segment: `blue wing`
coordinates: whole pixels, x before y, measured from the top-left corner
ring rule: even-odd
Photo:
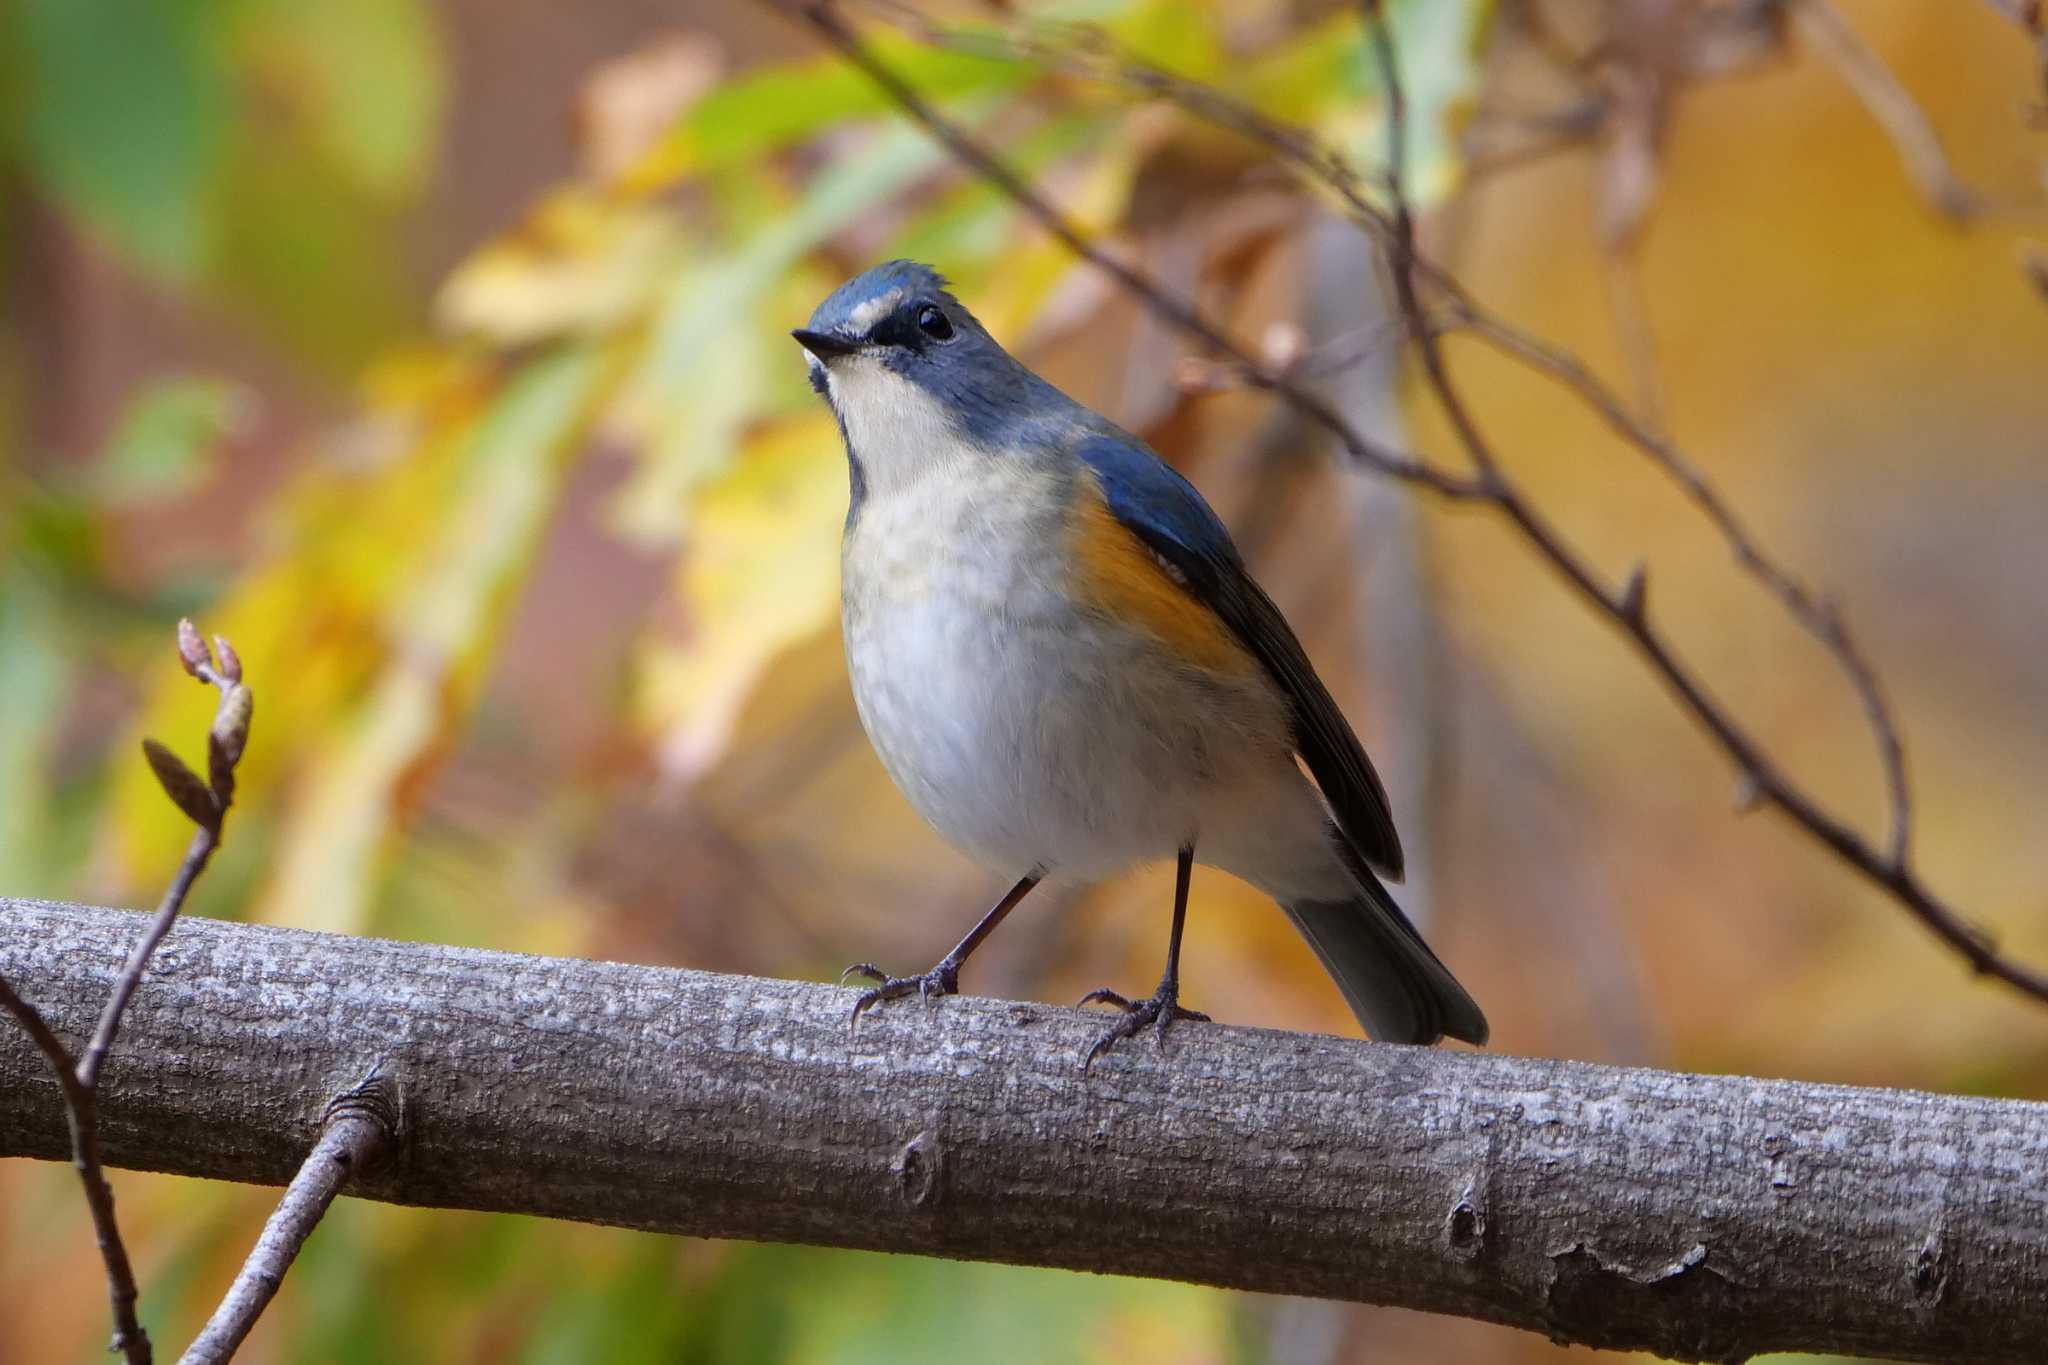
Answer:
[[[1209,606],[1261,663],[1290,701],[1296,747],[1319,785],[1343,835],[1366,863],[1397,881],[1402,875],[1403,857],[1385,789],[1350,726],[1313,669],[1301,645],[1274,603],[1249,575],[1224,526],[1200,494],[1184,477],[1132,436],[1113,428],[1084,437],[1075,453],[1099,478],[1111,513],[1181,573],[1193,594]]]

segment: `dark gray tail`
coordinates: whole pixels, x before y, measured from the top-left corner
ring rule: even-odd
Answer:
[[[1448,1036],[1477,1045],[1487,1042],[1488,1023],[1476,1003],[1430,949],[1375,877],[1360,868],[1361,894],[1352,900],[1299,901],[1285,906],[1288,915],[1318,955],[1369,1035],[1375,1040],[1428,1045]]]

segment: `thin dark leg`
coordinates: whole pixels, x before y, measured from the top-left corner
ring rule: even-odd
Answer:
[[[842,973],[841,981],[852,975],[866,976],[880,984],[862,994],[853,1006],[849,1027],[855,1027],[862,1013],[875,1004],[915,994],[928,1002],[933,997],[957,993],[958,970],[972,952],[986,939],[1008,914],[1041,880],[1042,874],[1035,871],[1018,881],[980,920],[942,960],[926,973],[908,978],[891,977],[873,963],[855,964]]]
[[[1181,849],[1178,856],[1176,889],[1167,960],[1160,986],[1161,992],[1178,993],[1178,967],[1191,883],[1193,860],[1193,847],[1188,846]]]
[[[1181,1008],[1178,1003],[1178,968],[1193,866],[1193,848],[1190,844],[1179,851],[1175,900],[1166,966],[1154,996],[1148,1000],[1134,1002],[1111,990],[1101,989],[1089,993],[1079,1003],[1110,1003],[1124,1010],[1126,1015],[1097,1039],[1083,1059],[1082,1070],[1087,1071],[1096,1057],[1121,1040],[1133,1037],[1148,1025],[1153,1025],[1157,1039],[1162,1047],[1169,1024],[1179,1020],[1210,1022],[1208,1015]]]

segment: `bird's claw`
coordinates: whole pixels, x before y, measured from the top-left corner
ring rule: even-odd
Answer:
[[[839,979],[843,985],[848,977],[859,976],[875,981],[877,985],[861,994],[853,1005],[849,1018],[849,1032],[856,1030],[861,1015],[870,1008],[885,1001],[916,995],[928,1005],[934,998],[957,993],[957,966],[943,962],[926,972],[912,977],[891,977],[873,963],[859,963],[848,967]]]
[[[1119,1041],[1135,1037],[1149,1025],[1154,1028],[1156,1044],[1163,1047],[1167,1030],[1172,1023],[1181,1021],[1212,1022],[1210,1015],[1182,1008],[1178,1003],[1177,989],[1162,985],[1152,998],[1135,1002],[1110,989],[1098,989],[1081,998],[1080,1004],[1101,1003],[1111,1004],[1124,1011],[1124,1016],[1098,1037],[1083,1058],[1081,1068],[1086,1073],[1096,1058]]]
[[[1119,993],[1106,988],[1098,988],[1081,997],[1076,1007],[1084,1007],[1091,1004],[1102,1003],[1112,1004],[1127,1012],[1136,1008],[1133,1002]]]

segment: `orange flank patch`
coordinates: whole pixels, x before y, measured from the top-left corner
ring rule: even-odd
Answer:
[[[1084,484],[1077,494],[1071,532],[1074,551],[1074,589],[1079,600],[1089,608],[1151,638],[1188,665],[1213,672],[1238,673],[1255,668],[1256,662],[1214,612],[1194,596],[1169,566],[1114,516],[1098,491]]]

